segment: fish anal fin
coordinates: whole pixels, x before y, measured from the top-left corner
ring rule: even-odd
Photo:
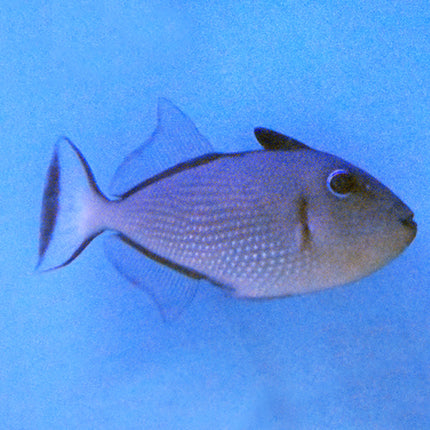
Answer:
[[[171,321],[177,319],[190,304],[196,293],[198,286],[196,280],[199,276],[188,273],[177,268],[170,267],[165,264],[160,264],[159,260],[143,252],[125,237],[120,234],[109,235],[105,239],[105,250],[109,259],[114,266],[128,281],[142,289],[153,299],[159,310],[164,321]]]

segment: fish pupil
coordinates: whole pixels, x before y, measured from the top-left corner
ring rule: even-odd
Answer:
[[[331,191],[335,194],[341,196],[345,196],[353,191],[355,184],[355,179],[353,175],[348,172],[339,170],[341,171],[336,171],[331,174],[328,179],[328,184]]]

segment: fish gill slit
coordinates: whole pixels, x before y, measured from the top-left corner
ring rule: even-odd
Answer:
[[[300,251],[304,251],[311,248],[311,234],[308,221],[308,202],[305,197],[301,196],[298,202],[298,215],[300,226]]]

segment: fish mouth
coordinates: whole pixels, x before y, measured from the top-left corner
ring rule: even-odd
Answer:
[[[409,216],[409,217],[401,219],[400,221],[402,225],[415,231],[416,233],[417,229],[417,224],[414,219],[414,215],[413,214]]]
[[[410,244],[414,239],[417,233],[417,224],[414,219],[414,215],[412,213],[409,217],[401,218],[400,221],[401,225],[405,228],[405,232],[407,236],[407,243]]]

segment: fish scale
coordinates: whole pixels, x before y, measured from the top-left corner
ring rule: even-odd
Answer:
[[[154,203],[149,197],[144,206],[149,208],[150,215],[144,218],[151,220],[151,229],[143,223],[132,222],[131,226],[137,227],[135,232],[126,229],[122,230],[131,238],[153,252],[186,267],[190,267],[224,284],[230,285],[241,284],[251,284],[261,292],[261,287],[269,283],[273,288],[282,273],[287,274],[294,266],[294,252],[288,252],[288,247],[298,247],[288,238],[281,239],[274,231],[270,232],[271,223],[268,215],[275,206],[276,198],[271,199],[271,207],[261,204],[255,194],[237,194],[239,201],[234,200],[236,195],[229,195],[229,200],[225,201],[222,189],[208,196],[204,193],[193,193],[197,198],[185,206],[177,204],[184,201],[181,192],[184,186],[161,183],[156,191],[148,189],[148,194],[157,196]],[[163,188],[176,189],[175,199],[171,199]],[[196,215],[196,208],[204,207],[208,209]],[[128,205],[136,207],[131,200]],[[124,209],[125,218],[130,218]],[[198,178],[195,183],[201,183]]]

